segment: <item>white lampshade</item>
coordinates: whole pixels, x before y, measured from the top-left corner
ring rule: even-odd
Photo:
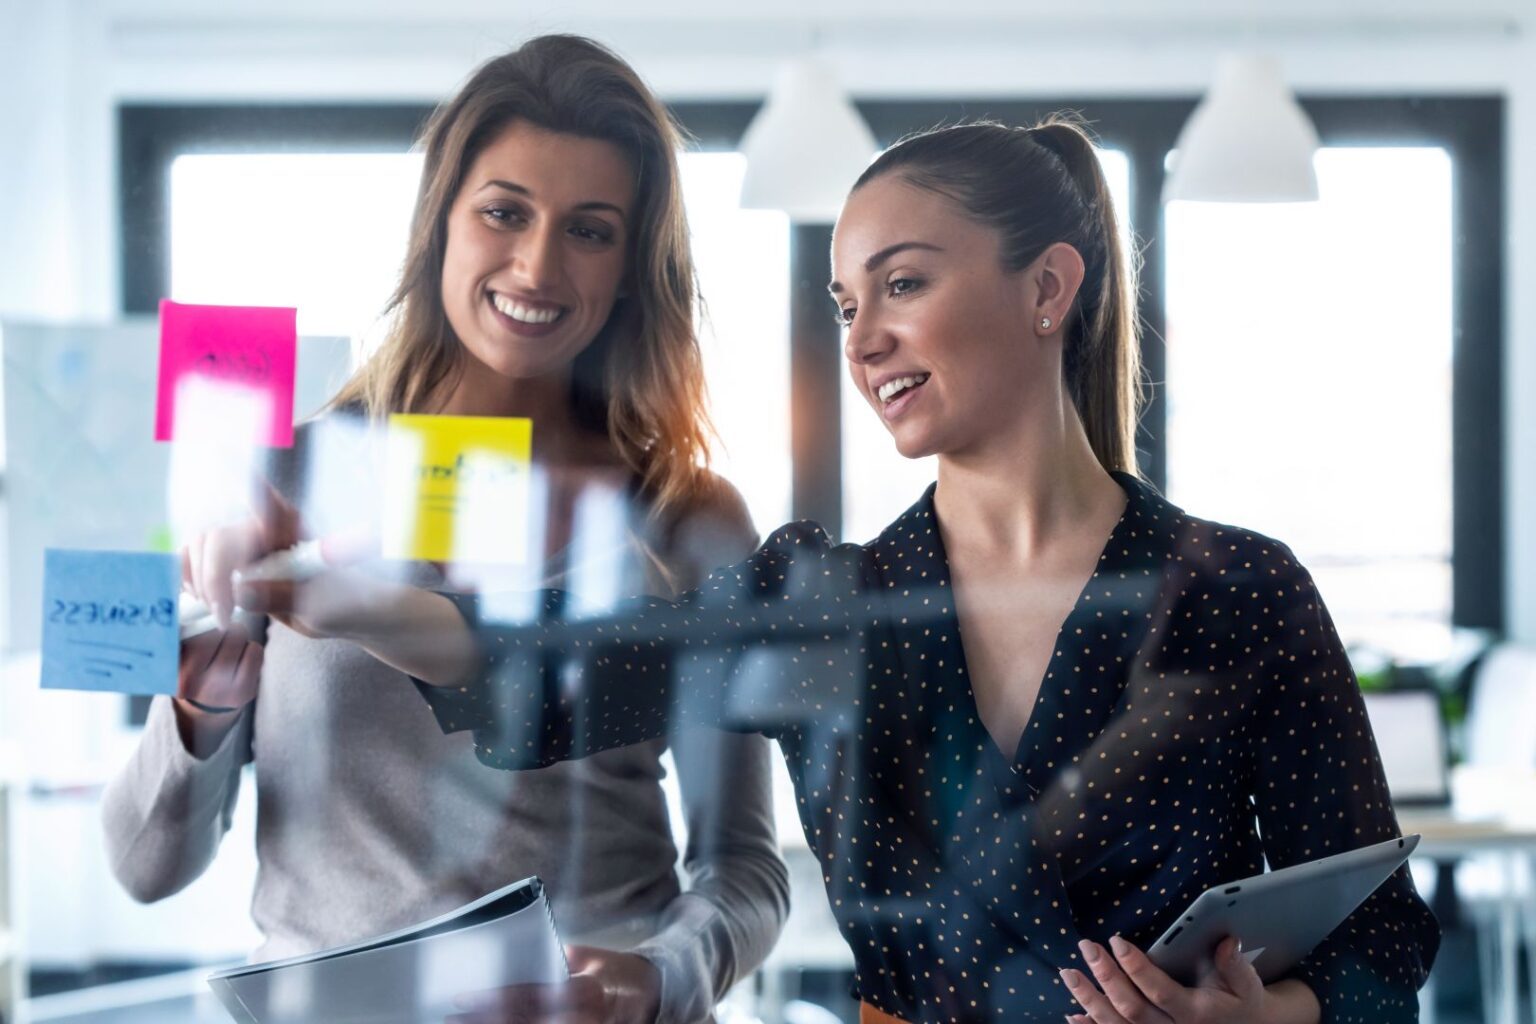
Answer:
[[[853,183],[870,162],[878,148],[870,130],[839,85],[829,67],[813,57],[791,61],[781,69],[767,101],[746,130],[741,147],[748,158],[740,204],[746,208],[783,210],[795,222],[833,223]]]
[[[1283,80],[1277,60],[1266,56],[1247,54],[1225,56],[1219,63],[1214,83],[1182,129],[1162,197],[1164,202],[1179,200],[1258,203],[1316,201],[1319,195],[1313,157],[1319,144],[1316,131]]]

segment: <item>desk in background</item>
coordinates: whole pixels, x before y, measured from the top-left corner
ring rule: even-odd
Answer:
[[[1460,767],[1451,775],[1452,802],[1448,807],[1432,809],[1410,808],[1398,812],[1402,832],[1424,836],[1413,857],[1435,864],[1435,888],[1430,902],[1444,925],[1454,922],[1460,913],[1456,882],[1458,864],[1476,859],[1484,862],[1499,880],[1502,897],[1488,901],[1485,912],[1475,913],[1486,1024],[1520,1024],[1519,950],[1523,937],[1526,947],[1528,976],[1536,987],[1536,774],[1520,775]],[[1421,1022],[1434,1024],[1433,977],[1421,1000]],[[1536,1008],[1529,1019],[1536,1024]]]

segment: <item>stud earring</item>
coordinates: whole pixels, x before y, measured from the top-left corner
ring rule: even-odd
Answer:
[[[1049,330],[1053,324],[1049,317],[1042,317],[1041,322],[1041,330]]]

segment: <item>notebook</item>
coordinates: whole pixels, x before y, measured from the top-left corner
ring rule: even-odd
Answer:
[[[238,1024],[423,1024],[430,1021],[436,1024],[457,1011],[454,998],[516,984],[561,982],[568,978],[568,969],[542,883],[535,877],[508,885],[446,915],[382,936],[297,957],[246,965],[214,973],[207,979],[217,998]]]

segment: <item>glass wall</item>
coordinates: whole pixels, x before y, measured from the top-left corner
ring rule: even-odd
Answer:
[[[28,758],[28,785],[0,795],[12,891],[0,885],[0,959],[6,918],[24,920],[36,1020],[99,1024],[114,998],[164,1024],[223,1019],[205,991],[209,969],[346,944],[471,904],[538,866],[572,955],[569,967],[640,980],[638,956],[709,1003],[724,961],[746,960],[721,1024],[855,1020],[851,970],[864,996],[911,1017],[968,1019],[948,988],[988,1002],[999,1020],[1070,1007],[1052,978],[1073,957],[1059,935],[1108,940],[1100,925],[1149,947],[1205,887],[1394,837],[1426,800],[1418,861],[1448,907],[1457,846],[1453,793],[1485,760],[1523,761],[1524,662],[1506,670],[1498,704],[1476,697],[1461,662],[1456,584],[1470,572],[1457,519],[1467,515],[1463,317],[1488,268],[1468,262],[1467,178],[1487,170],[1426,129],[1421,138],[1371,145],[1332,138],[1316,157],[1322,200],[1304,207],[1156,203],[1162,160],[1187,109],[1106,109],[1099,156],[1140,281],[1153,398],[1140,439],[1152,479],[1124,489],[1070,566],[1036,562],[1023,579],[988,578],[1015,550],[941,559],[932,507],[919,504],[895,551],[828,547],[795,529],[741,573],[718,575],[680,612],[629,595],[671,593],[749,550],[743,522],[671,523],[678,537],[649,533],[656,494],[578,446],[574,469],[531,469],[526,435],[471,438],[453,458],[332,418],[296,446],[228,445],[239,404],[216,397],[195,410],[205,435],[155,442],[163,337],[142,294],[110,325],[3,324],[8,675],[24,682],[0,697],[1,730]],[[407,152],[291,152],[269,138],[215,153],[194,144],[124,196],[164,188],[164,261],[140,277],[179,303],[297,306],[296,417],[307,418],[377,345],[400,270],[422,159]],[[702,302],[698,323],[710,413],[717,432],[712,465],[743,497],[753,532],[765,536],[797,516],[793,345],[830,335],[819,255],[791,251],[801,233],[788,217],[740,208],[745,161],[729,142],[682,157],[682,179]],[[40,689],[47,547],[110,548],[176,560],[186,546],[184,578],[214,575],[201,532],[216,522],[254,559],[278,550],[295,606],[239,629],[187,632],[178,649],[178,703]],[[859,544],[901,516],[936,476],[936,459],[903,460],[843,368],[837,404],[817,395],[815,421],[838,424],[842,521],[832,533]],[[1401,871],[1357,932],[1402,940],[1388,958],[1360,951],[1378,988],[1407,1007],[1433,927]],[[434,684],[431,667],[390,645],[464,622],[476,645],[459,659],[500,690]],[[1504,879],[1473,869],[1457,883],[1483,943],[1482,963],[1513,957]],[[1332,637],[1304,580],[1260,541],[1225,543],[1173,529],[1160,493],[1194,515],[1277,537],[1310,569],[1339,635]],[[475,520],[498,549],[521,556],[479,560],[428,530],[390,532],[398,509]],[[529,300],[495,296],[495,320],[524,340],[565,315]],[[870,103],[872,123],[934,124],[933,108]],[[442,993],[452,970],[378,982]],[[584,220],[561,242],[601,252],[602,229]],[[1371,748],[1369,722],[1388,723],[1385,775]],[[528,533],[501,544],[503,512],[516,505]],[[432,597],[373,633],[356,625]],[[1496,834],[1512,850],[1532,844],[1514,825]],[[467,944],[458,963],[481,964],[488,947]],[[92,995],[106,981],[150,986]]]

